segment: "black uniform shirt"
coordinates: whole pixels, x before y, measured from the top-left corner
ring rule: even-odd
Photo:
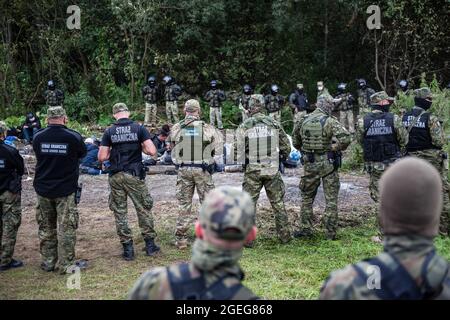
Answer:
[[[79,162],[86,154],[86,147],[80,134],[62,125],[49,125],[48,127],[37,132],[34,137],[33,146],[37,160],[34,184],[35,190],[38,195],[51,199],[68,196],[77,191],[79,172]]]
[[[18,176],[22,176],[24,173],[24,163],[23,159],[19,153],[15,148],[5,144],[2,139],[0,141],[0,194],[8,190],[10,182],[14,179],[13,173],[16,172]]]
[[[150,133],[142,126],[129,119],[124,118],[118,120],[113,126],[105,130],[101,143],[101,146],[114,148],[124,144],[136,144],[136,147],[131,147],[127,150],[128,156],[127,164],[130,164],[142,162],[142,149],[141,144],[151,138]],[[116,165],[115,160],[110,158],[111,165]],[[133,135],[136,134],[136,137]]]

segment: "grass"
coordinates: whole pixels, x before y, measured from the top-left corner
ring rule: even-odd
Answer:
[[[281,245],[274,239],[261,236],[253,249],[245,249],[241,264],[246,274],[245,284],[260,296],[269,299],[317,299],[322,282],[332,270],[341,268],[348,264],[377,254],[382,250],[382,246],[369,240],[376,232],[373,221],[367,221],[364,225],[354,228],[348,227],[340,230],[338,241],[326,241],[320,232],[311,240],[293,240],[289,245]],[[154,258],[147,257],[141,252],[142,242],[136,244],[137,259],[129,264],[116,255],[96,258],[90,262],[90,268],[82,273],[81,290],[70,290],[66,288],[67,277],[41,271],[37,265],[28,265],[23,268],[0,274],[0,299],[126,299],[129,290],[144,271],[155,266],[161,266],[189,260],[190,252],[177,250],[168,244],[172,235],[168,233],[160,232],[163,253]],[[438,252],[446,258],[450,259],[450,239],[438,238],[436,242]]]

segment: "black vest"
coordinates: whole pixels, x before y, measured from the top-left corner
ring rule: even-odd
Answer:
[[[112,173],[115,173],[129,170],[132,165],[142,164],[142,150],[140,132],[142,126],[130,120],[125,122],[117,122],[109,128],[109,133],[111,141],[111,152],[110,159],[111,165],[110,169]]]
[[[430,113],[426,112],[419,117],[409,134],[409,141],[407,147],[407,151],[411,152],[435,148],[432,143],[429,124]],[[408,130],[413,123],[413,122],[423,111],[419,109],[413,109],[405,114],[403,117],[403,124]]]
[[[394,115],[391,113],[369,113],[364,118],[364,140],[363,144],[364,160],[367,162],[389,162],[399,157],[400,157],[400,148],[398,143],[394,125]]]

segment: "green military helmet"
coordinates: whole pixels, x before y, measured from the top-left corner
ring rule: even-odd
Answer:
[[[6,135],[6,134],[8,130],[8,128],[5,122],[1,121],[0,122],[0,135]]]
[[[373,106],[379,105],[381,102],[387,100],[392,103],[395,99],[394,98],[389,96],[385,91],[381,91],[375,93],[370,96],[370,104]]]
[[[55,106],[57,107],[49,107],[47,111],[47,118],[51,119],[52,118],[58,118],[63,117],[67,115],[65,110],[64,108],[60,106]]]
[[[248,193],[232,187],[221,187],[215,189],[208,193],[200,210],[199,219],[199,223],[206,232],[210,232],[219,239],[240,241],[245,240],[255,223],[255,212],[252,200]]]
[[[432,98],[432,93],[431,89],[427,87],[425,87],[418,89],[414,90],[414,94],[416,98],[426,99],[428,98]]]
[[[262,111],[264,107],[265,103],[265,100],[263,95],[259,94],[254,94],[250,96],[249,103],[248,102],[249,106],[248,109],[250,114],[252,115]]]
[[[127,108],[126,104],[122,103],[116,103],[113,107],[112,112],[113,110],[113,114],[118,114],[116,113],[122,112],[129,111],[128,106]]]
[[[185,107],[184,108],[185,112],[192,113],[196,112],[201,110],[199,101],[198,101],[194,99],[190,99],[185,103]]]

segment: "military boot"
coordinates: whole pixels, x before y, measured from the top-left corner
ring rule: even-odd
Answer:
[[[313,232],[311,231],[302,230],[294,232],[293,236],[298,239],[301,238],[311,238],[313,236]]]
[[[154,239],[145,239],[146,246],[145,247],[146,254],[149,256],[153,256],[157,253],[160,252],[160,247],[155,244]]]
[[[179,250],[183,250],[187,248],[188,248],[188,240],[183,239],[181,240],[176,240],[175,245]]]
[[[134,259],[134,254],[133,241],[130,241],[126,243],[121,244],[123,245],[123,256],[124,260],[129,261],[135,260]]]

